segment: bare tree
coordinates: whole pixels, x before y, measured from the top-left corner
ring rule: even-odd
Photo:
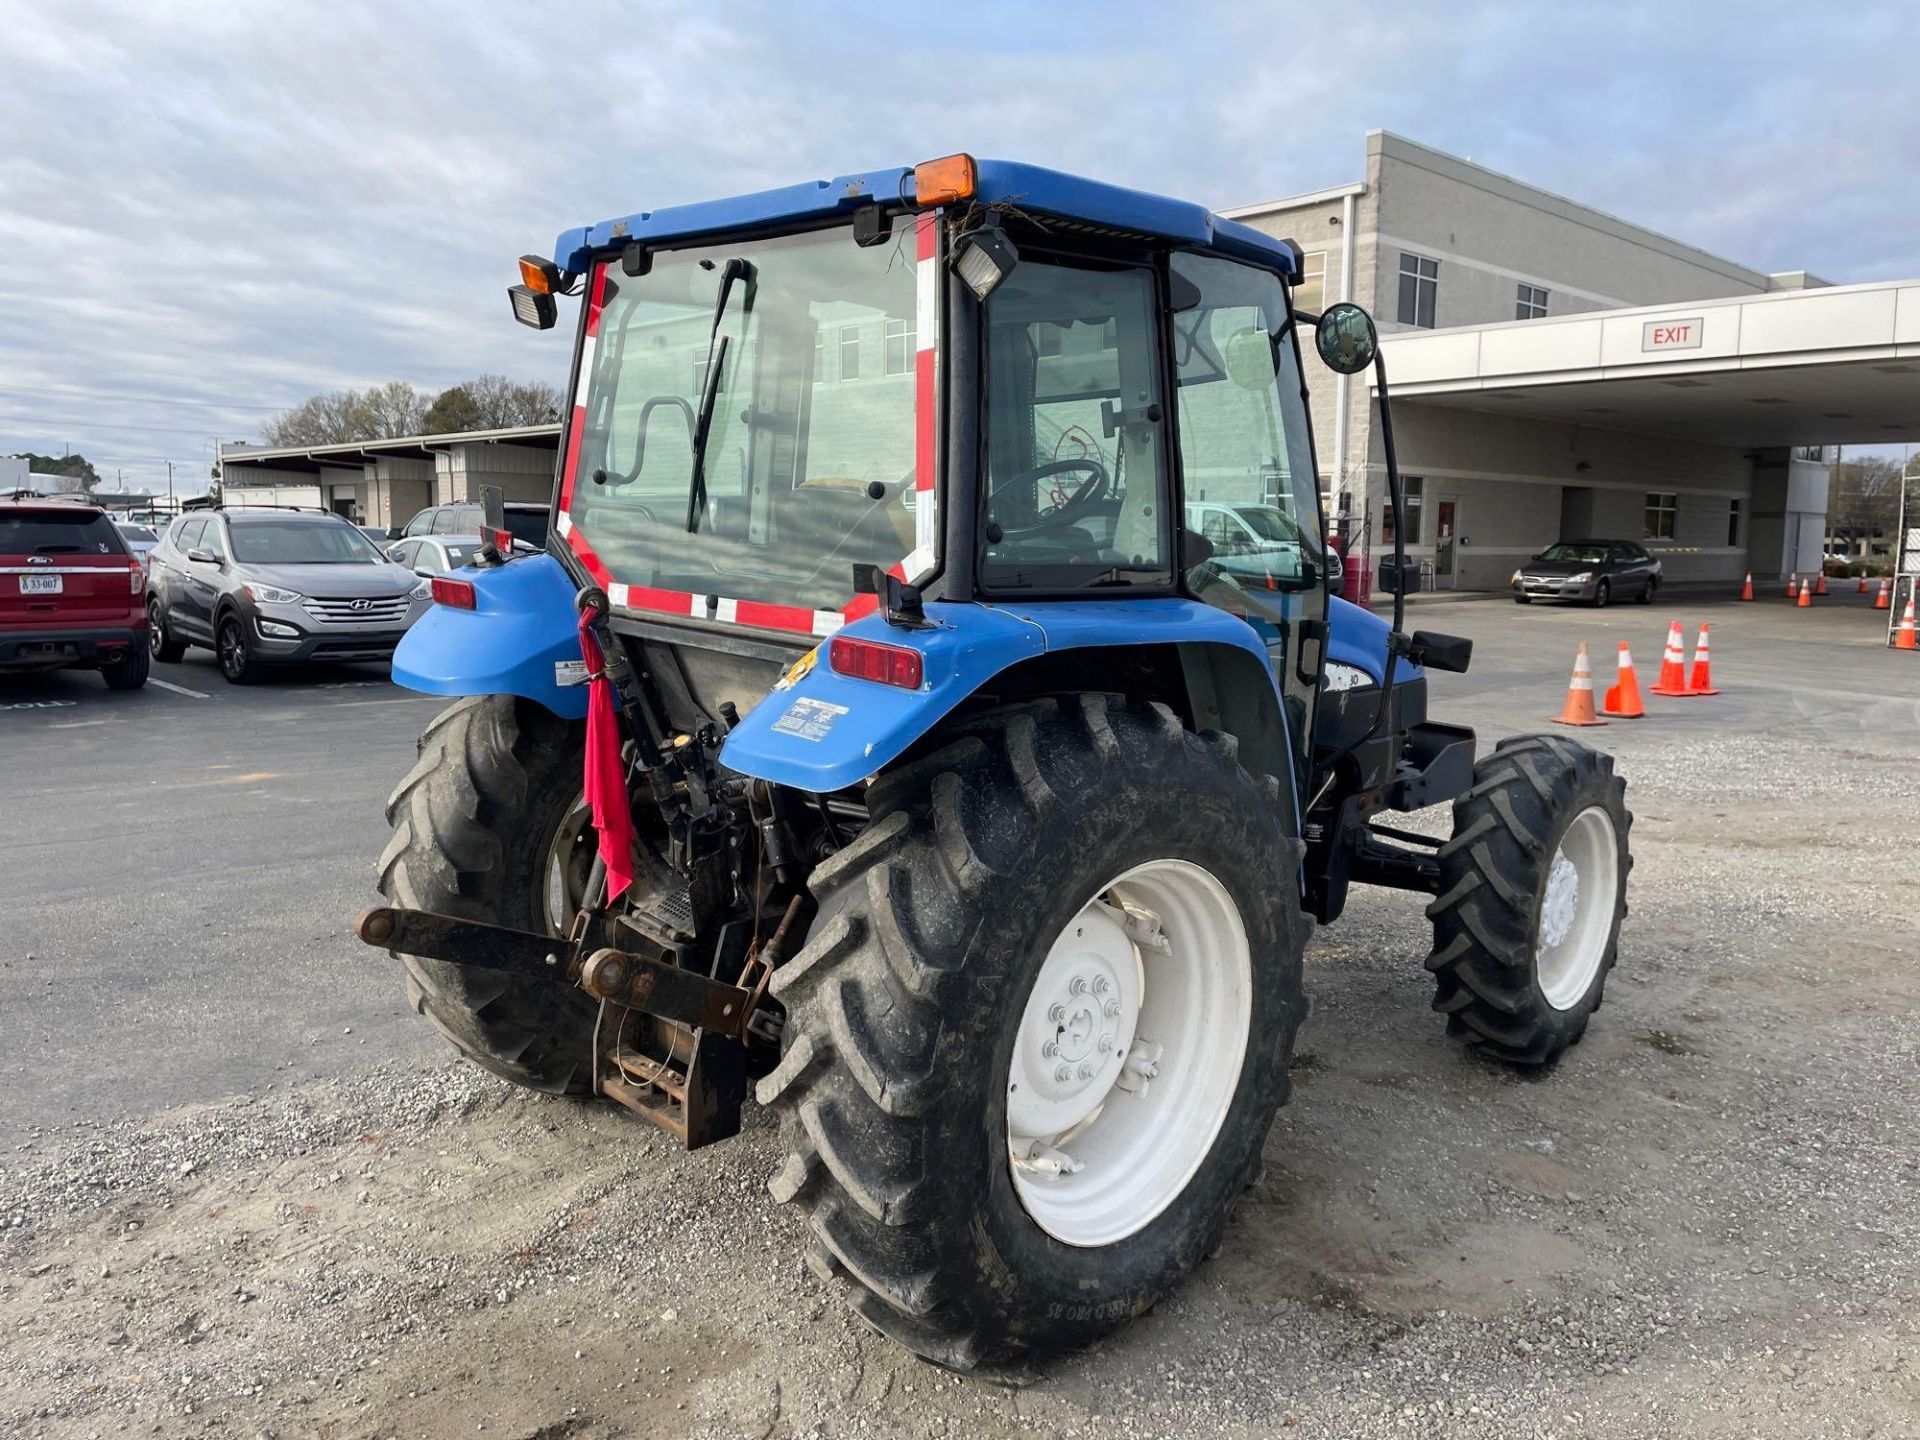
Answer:
[[[548,384],[515,382],[502,375],[485,374],[443,390],[425,416],[425,427],[434,434],[550,423],[560,418],[560,396],[556,389]]]
[[[431,399],[406,382],[396,381],[364,390],[343,390],[313,397],[269,420],[263,428],[263,443],[276,447],[326,444],[390,438],[421,433]]]

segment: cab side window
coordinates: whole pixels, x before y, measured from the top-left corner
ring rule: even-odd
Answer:
[[[1235,579],[1269,590],[1299,590],[1319,585],[1322,549],[1317,482],[1284,285],[1274,274],[1222,259],[1176,254],[1171,261],[1174,342],[1182,472],[1187,505],[1207,502],[1202,533],[1216,544],[1216,555]]]
[[[402,536],[411,537],[426,533],[436,517],[439,513],[437,509],[429,508],[419,512],[407,523]]]
[[[204,529],[199,543],[200,547],[211,553],[216,560],[223,561],[229,556],[222,525],[218,519],[208,519],[204,524]]]
[[[181,521],[174,533],[174,546],[184,558],[192,550],[200,547],[200,538],[207,522],[203,518]]]
[[[986,301],[987,474],[983,497],[981,578],[989,588],[1044,590],[1171,584],[1172,536],[1168,519],[1165,432],[1154,276],[1142,266],[1070,260],[1035,254],[1024,257]]]
[[[437,510],[427,533],[436,534],[454,533],[458,512],[451,506]]]

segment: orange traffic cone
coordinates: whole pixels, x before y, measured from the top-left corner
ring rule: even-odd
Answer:
[[[1687,681],[1689,693],[1696,695],[1712,695],[1720,693],[1710,682],[1709,625],[1702,622]]]
[[[1621,718],[1643,718],[1646,713],[1637,681],[1637,677],[1627,642],[1623,640],[1618,645],[1617,682],[1605,691],[1602,708],[1605,715]]]
[[[1886,610],[1890,608],[1892,583],[1890,578],[1883,577],[1874,602],[1873,608],[1877,610]]]
[[[1864,570],[1858,578],[1858,586],[1857,593],[1863,595],[1868,593],[1868,582]]]
[[[1651,688],[1652,694],[1678,697],[1690,694],[1685,675],[1684,642],[1680,622],[1676,619],[1670,623],[1660,674],[1657,681]]]
[[[1814,595],[1819,598],[1825,598],[1828,594],[1827,579],[1824,569],[1817,574]]]
[[[1753,585],[1751,572],[1747,572],[1739,598],[1740,601],[1748,602],[1753,601],[1754,597]]]
[[[1797,604],[1797,608],[1809,608],[1811,603],[1810,598],[1810,588],[1807,580],[1801,579]]]
[[[1583,641],[1579,646],[1563,712],[1560,716],[1554,717],[1554,722],[1574,726],[1597,726],[1609,723],[1596,717],[1588,647]]]
[[[1897,628],[1893,644],[1894,648],[1911,651],[1920,647],[1916,642],[1915,603],[1913,595],[1910,591],[1902,618]]]
[[[1786,589],[1786,597],[1790,600],[1795,598],[1799,582],[1797,573],[1789,576]]]

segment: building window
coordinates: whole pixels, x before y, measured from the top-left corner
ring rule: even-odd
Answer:
[[[888,375],[901,375],[907,373],[914,346],[914,332],[904,318],[890,318],[886,322],[885,369]]]
[[[1399,270],[1399,296],[1397,317],[1400,324],[1421,328],[1434,328],[1437,286],[1438,260],[1402,252]]]
[[[1325,277],[1327,256],[1324,250],[1304,253],[1302,265],[1302,278],[1293,291],[1293,302],[1296,309],[1312,313],[1319,313],[1325,305]]]
[[[1729,503],[1727,538],[1726,544],[1730,547],[1738,547],[1739,538],[1742,501],[1738,498],[1732,498]]]
[[[1405,538],[1406,546],[1416,546],[1421,543],[1424,494],[1424,478],[1419,476],[1402,476],[1404,506],[1407,532]],[[1392,506],[1390,497],[1383,507],[1382,529],[1382,545],[1393,545],[1395,537]]]
[[[1546,317],[1549,293],[1547,288],[1521,283],[1517,286],[1516,319],[1523,320]]]
[[[1793,447],[1793,458],[1814,463],[1824,463],[1824,447],[1819,445]]]
[[[1669,492],[1648,492],[1645,497],[1644,524],[1644,536],[1648,539],[1674,539],[1677,513],[1677,494]]]
[[[859,330],[856,325],[841,326],[839,337],[840,380],[858,380],[860,373],[860,355]]]

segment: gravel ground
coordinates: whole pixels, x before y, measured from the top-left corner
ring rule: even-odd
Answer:
[[[1615,726],[1598,734],[1629,776],[1637,865],[1619,972],[1587,1038],[1552,1074],[1527,1080],[1462,1054],[1430,1013],[1418,897],[1365,892],[1308,953],[1313,1013],[1301,1037],[1294,1099],[1269,1138],[1266,1175],[1239,1210],[1222,1251],[1157,1311],[1096,1348],[1037,1371],[957,1377],[922,1364],[871,1335],[800,1262],[802,1221],[763,1192],[778,1157],[767,1118],[755,1110],[739,1140],[691,1155],[611,1108],[524,1095],[464,1065],[397,1061],[135,1119],[48,1123],[0,1158],[0,1434],[26,1436],[913,1436],[1852,1436],[1920,1435],[1920,894],[1910,854],[1883,840],[1884,817],[1920,814],[1920,689],[1859,697],[1787,688],[1723,710],[1727,724]],[[1497,735],[1540,707],[1537,681],[1520,709],[1504,688],[1463,693],[1452,713]]]

